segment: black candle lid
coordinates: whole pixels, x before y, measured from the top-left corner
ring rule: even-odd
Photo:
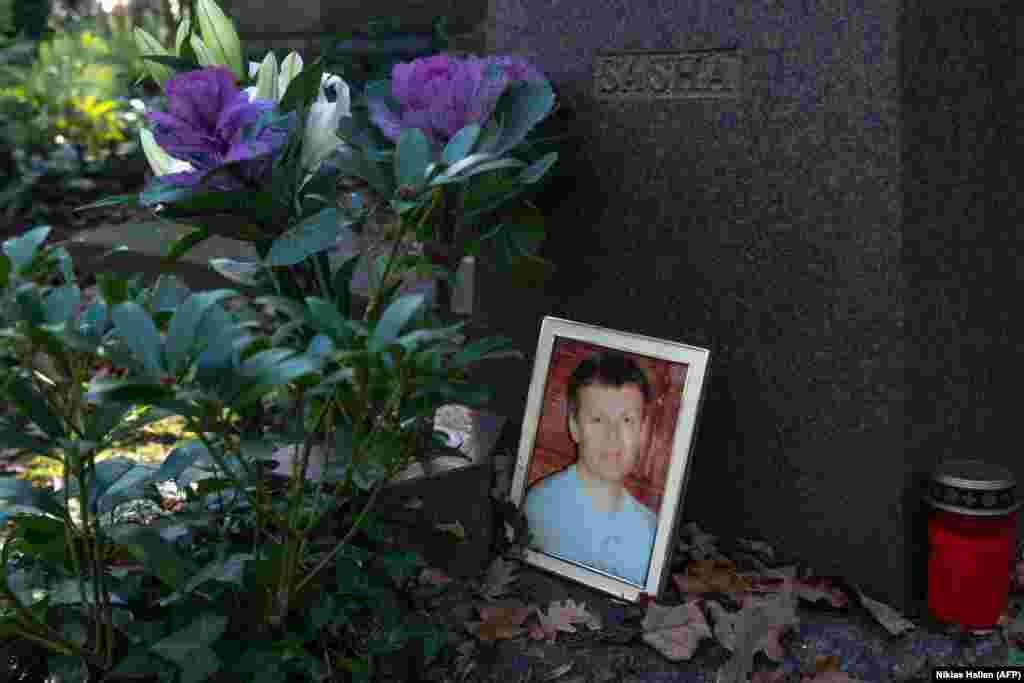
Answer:
[[[1001,466],[977,460],[951,460],[941,463],[933,474],[926,501],[935,508],[970,516],[992,516],[1009,514],[1019,508],[1022,501],[1018,501],[1015,490],[1016,482],[1012,472]]]

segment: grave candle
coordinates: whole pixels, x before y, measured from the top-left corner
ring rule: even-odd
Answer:
[[[926,500],[934,509],[928,524],[929,551],[927,597],[929,611],[938,621],[957,624],[967,629],[986,629],[995,626],[1007,602],[1010,569],[1016,532],[1016,511],[1021,503],[1014,498],[1014,475],[1004,468],[976,460],[953,460],[941,464],[935,471]]]

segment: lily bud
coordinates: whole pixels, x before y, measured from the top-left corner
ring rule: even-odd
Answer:
[[[133,32],[135,44],[141,55],[158,55],[171,56],[169,51],[153,36],[141,28],[136,27]],[[165,81],[173,77],[174,73],[170,67],[159,63],[143,59],[145,66],[150,75],[161,87]]]
[[[312,103],[307,117],[302,148],[301,161],[303,169],[309,172],[315,171],[318,165],[344,143],[336,134],[341,116],[350,116],[350,94],[348,86],[339,76],[324,74],[317,99]],[[325,88],[333,86],[337,97],[334,102],[329,102],[326,97]]]
[[[287,90],[288,86],[291,82],[303,70],[303,61],[300,55],[295,51],[291,51],[282,61],[280,69],[278,89],[279,97],[283,97]]]
[[[243,67],[240,40],[232,22],[216,3],[212,0],[196,0],[195,8],[198,21],[203,40],[214,60],[213,64],[217,64],[227,67],[235,76],[237,82],[245,78]]]
[[[185,172],[194,170],[190,163],[170,156],[156,143],[153,133],[143,127],[140,131],[140,139],[144,153],[154,174],[158,177],[172,173]]]
[[[278,89],[278,67],[276,58],[273,52],[268,52],[259,68],[255,96],[259,99],[277,102],[281,94]]]

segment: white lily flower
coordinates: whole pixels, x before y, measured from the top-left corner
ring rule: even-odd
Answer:
[[[306,120],[301,158],[302,167],[308,173],[313,173],[322,161],[345,144],[336,134],[341,117],[351,115],[349,86],[337,75],[323,74],[320,90],[317,98],[312,104]],[[326,95],[326,89],[333,86],[336,96],[335,102],[328,102]]]
[[[143,128],[140,132],[140,137],[144,153],[150,166],[154,173],[158,177],[173,173],[193,171],[193,166],[188,162],[170,156],[156,143],[153,134],[150,130]]]
[[[336,134],[341,117],[351,115],[350,88],[338,75],[324,73],[321,77],[320,90],[307,115],[301,157],[302,168],[308,174],[314,173],[321,162],[345,144]],[[268,53],[262,63],[248,62],[249,76],[258,78],[258,85],[244,88],[250,99],[259,98],[279,102],[286,92],[290,84],[301,72],[304,65],[301,56],[293,50],[282,61],[279,69],[272,53]],[[270,91],[270,82],[276,73],[277,92],[273,98],[266,96]],[[327,101],[326,90],[333,87],[336,96],[334,102]]]

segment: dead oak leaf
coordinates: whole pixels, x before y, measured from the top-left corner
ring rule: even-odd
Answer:
[[[532,612],[532,608],[518,601],[508,601],[501,604],[481,606],[476,607],[482,620],[478,622],[466,622],[465,626],[469,632],[475,635],[483,642],[493,642],[497,640],[514,638],[522,634],[527,630],[521,626]]]
[[[673,580],[682,593],[693,594],[701,594],[710,592],[725,593],[745,593],[751,590],[750,582],[736,572],[736,564],[729,560],[720,560],[709,559],[694,561],[688,564],[685,575],[673,575]]]
[[[530,637],[536,640],[546,639],[550,643],[554,642],[559,631],[576,633],[575,624],[584,624],[591,630],[598,630],[602,628],[600,618],[587,610],[585,604],[577,604],[570,598],[561,603],[554,601],[550,604],[546,614],[539,608],[535,608],[538,619],[538,624],[530,627]]]
[[[642,639],[671,661],[687,660],[692,657],[702,639],[712,637],[712,633],[701,609],[699,599],[694,599],[681,605],[673,606],[662,606],[653,602],[649,604],[642,625],[644,631]]]

